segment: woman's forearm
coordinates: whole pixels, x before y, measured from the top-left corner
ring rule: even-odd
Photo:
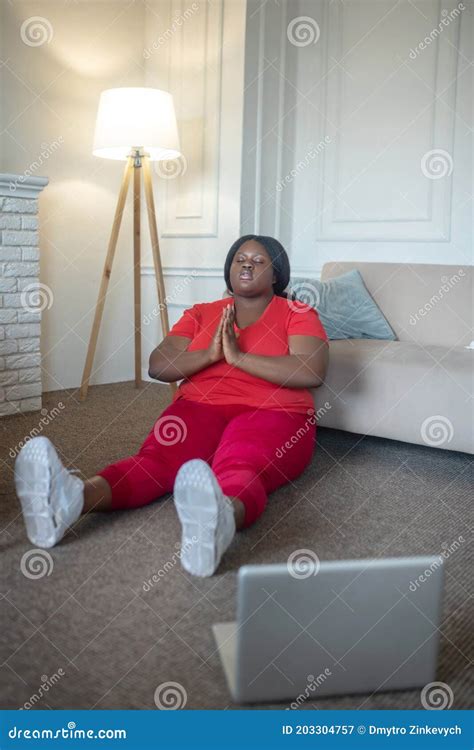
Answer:
[[[212,364],[213,363],[208,349],[197,350],[189,352],[177,350],[170,347],[160,349],[158,346],[150,355],[148,377],[167,382],[174,382],[190,376],[196,372]]]
[[[250,374],[280,385],[292,388],[307,388],[320,386],[323,381],[325,364],[323,360],[319,363],[313,355],[294,355],[270,356],[256,355],[243,352],[231,363],[236,367]]]

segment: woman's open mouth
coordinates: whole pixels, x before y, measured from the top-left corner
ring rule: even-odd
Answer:
[[[253,275],[249,272],[242,272],[239,274],[239,278],[243,280],[251,280],[253,279]]]

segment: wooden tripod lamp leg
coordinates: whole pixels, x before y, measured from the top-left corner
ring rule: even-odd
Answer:
[[[169,322],[167,306],[159,244],[152,184],[149,161],[148,156],[142,157],[142,163],[146,201],[152,248],[160,313],[161,324],[163,336],[167,335],[169,331]],[[176,390],[176,383],[169,383],[173,395]]]
[[[131,172],[133,169],[133,159],[129,158],[125,167],[115,213],[113,224],[103,271],[89,343],[87,353],[81,384],[80,393],[80,400],[86,399],[88,389],[90,376],[94,358],[107,290],[120,227],[127,195]]]
[[[140,388],[142,384],[141,365],[141,290],[140,267],[141,254],[140,249],[140,208],[141,196],[140,167],[136,166],[134,168],[133,196],[134,198],[133,221],[134,247],[134,321],[135,355],[135,384],[136,388]]]

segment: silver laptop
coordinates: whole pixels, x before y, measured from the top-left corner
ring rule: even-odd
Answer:
[[[299,705],[305,701],[324,696],[416,688],[435,680],[443,577],[443,558],[439,555],[422,557],[335,561],[293,570],[285,564],[255,566],[250,565],[240,568],[238,578],[237,622],[216,624],[213,630],[230,691],[236,702],[292,701]]]

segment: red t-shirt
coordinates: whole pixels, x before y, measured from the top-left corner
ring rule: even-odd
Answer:
[[[173,400],[181,398],[213,404],[244,404],[252,407],[308,413],[315,406],[309,389],[284,387],[247,373],[222,359],[183,380]],[[238,344],[241,351],[266,356],[280,356],[289,354],[288,336],[293,335],[308,335],[327,341],[327,335],[314,308],[298,301],[290,301],[285,298],[274,295],[258,320],[241,330],[235,323],[235,330],[239,333]],[[223,308],[231,302],[231,298],[227,297],[214,302],[198,304],[188,309],[171,329],[170,334],[191,338],[187,351],[201,350],[209,346],[220,319]]]

